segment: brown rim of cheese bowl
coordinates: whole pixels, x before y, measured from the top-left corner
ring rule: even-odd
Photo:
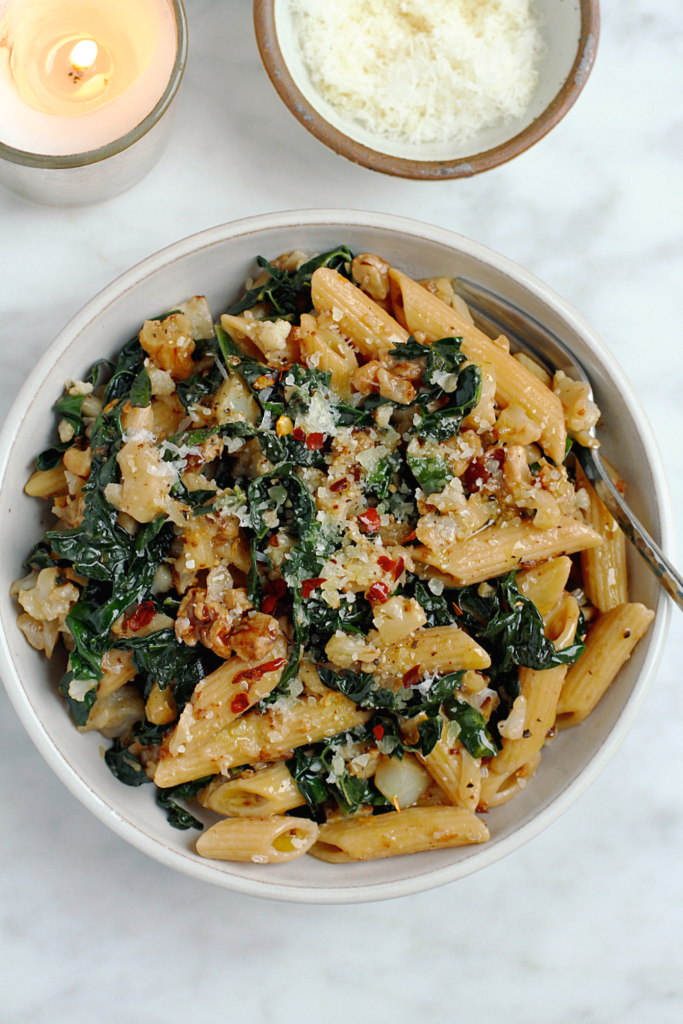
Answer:
[[[297,85],[282,52],[276,26],[276,0],[254,0],[254,21],[257,42],[264,66],[278,94],[290,111],[304,127],[320,141],[340,155],[360,165],[382,173],[411,179],[435,180],[468,177],[496,167],[519,155],[543,138],[565,115],[574,104],[587,81],[594,63],[599,39],[600,21],[599,0],[571,0],[580,11],[580,33],[575,57],[569,73],[553,99],[528,126],[503,143],[474,154],[451,159],[437,160],[400,157],[381,152],[359,142],[332,125],[304,95]]]

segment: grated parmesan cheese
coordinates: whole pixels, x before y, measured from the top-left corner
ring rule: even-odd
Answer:
[[[522,115],[529,105],[539,77],[534,65],[542,49],[542,40],[529,0],[290,0],[292,12],[298,16],[301,53],[315,89],[346,119],[355,120],[372,133],[419,144],[451,141],[464,142],[481,130]]]

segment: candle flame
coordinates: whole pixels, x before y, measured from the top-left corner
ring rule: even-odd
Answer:
[[[98,53],[98,47],[96,42],[84,39],[80,41],[73,47],[70,57],[70,63],[73,68],[77,70],[86,70],[92,67],[97,59]]]

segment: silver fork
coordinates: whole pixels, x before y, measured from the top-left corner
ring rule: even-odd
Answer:
[[[571,350],[551,332],[528,314],[473,282],[459,278],[454,283],[455,290],[466,302],[477,325],[486,332],[504,333],[509,339],[513,348],[530,354],[553,374],[555,370],[563,370],[568,376],[591,385],[588,375]],[[634,514],[612,481],[601,459],[598,449],[585,447],[575,443],[572,451],[599,497],[657,578],[679,607],[683,611],[683,577],[671,563]],[[595,437],[595,428],[591,428],[590,434]]]

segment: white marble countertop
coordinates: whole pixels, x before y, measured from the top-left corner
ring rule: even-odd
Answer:
[[[392,1021],[504,1019],[512,1024],[674,1024],[683,1018],[683,954],[681,943],[683,824],[679,753],[681,729],[681,619],[675,614],[668,649],[651,696],[633,731],[606,771],[574,808],[531,844],[482,873],[437,891],[384,904],[323,908],[266,903],[231,894],[169,871],[118,839],[71,796],[36,752],[2,691],[0,721],[2,873],[0,1022],[4,1024],[237,1022]],[[99,208],[63,211],[34,206],[0,189],[0,408],[5,414],[30,368],[63,325],[93,294],[140,259],[186,235],[233,218],[287,208],[334,206],[399,213],[452,228],[503,252],[540,276],[582,312],[617,354],[640,392],[661,447],[678,509],[683,507],[680,300],[683,277],[683,135],[680,100],[683,59],[683,10],[679,0],[628,0],[604,4],[603,33],[596,68],[578,104],[548,138],[511,164],[468,181],[417,183],[383,177],[345,162],[308,135],[283,108],[262,69],[255,46],[248,0],[187,0],[191,34],[191,59],[170,149],[156,170],[135,190]]]

